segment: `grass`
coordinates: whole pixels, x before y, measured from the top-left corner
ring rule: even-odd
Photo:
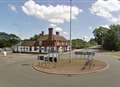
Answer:
[[[104,68],[107,64],[101,61],[95,60],[94,59],[91,65],[91,63],[88,65],[86,65],[86,60],[84,59],[74,59],[76,58],[72,59],[72,62],[69,62],[69,59],[61,59],[56,63],[52,63],[48,62],[44,63],[46,62],[39,62],[41,61],[37,62],[39,61],[33,63],[33,68],[38,71],[51,74],[68,75],[76,75],[74,74],[78,75],[76,74],[86,73],[95,72],[96,70],[100,70]]]
[[[120,56],[120,51],[116,51],[118,52],[113,52],[114,55]]]
[[[73,66],[80,66],[80,67],[84,66],[84,65],[86,61],[85,59],[73,59],[71,60],[72,62],[71,61],[70,63],[70,59],[61,59],[56,63],[46,62],[42,62],[38,61],[40,62],[37,61],[35,64],[36,66],[44,68],[53,68],[60,67]],[[103,62],[97,60],[93,60],[93,64],[98,65],[102,64]]]
[[[111,52],[112,55],[120,56],[120,51],[116,51],[118,52]]]

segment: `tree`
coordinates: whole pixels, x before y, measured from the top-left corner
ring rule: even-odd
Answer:
[[[29,39],[32,40],[33,40],[33,41],[38,39],[39,37],[39,35],[35,35]]]
[[[95,39],[93,38],[91,38],[88,43],[92,46],[98,45],[97,44],[97,43]]]
[[[10,47],[20,42],[21,39],[17,36],[14,34],[9,34],[2,32],[0,32],[0,48],[6,47]]]
[[[101,27],[97,28],[93,31],[95,38],[98,44],[102,45],[104,49],[109,50],[120,50],[120,25],[112,25],[108,27],[110,28],[109,29]]]
[[[81,39],[73,39],[72,42],[72,48],[77,49],[89,47],[89,44],[85,41]]]
[[[103,40],[105,36],[106,32],[107,34],[108,29],[104,27],[101,27],[101,26],[97,28],[93,31],[93,33],[95,37],[95,41],[99,44],[97,45],[102,45],[103,44]]]
[[[111,24],[110,29],[106,34],[104,41],[103,47],[108,50],[120,50],[120,25],[112,25]]]
[[[17,36],[14,34],[9,34],[9,46],[15,45],[20,42],[21,39]]]

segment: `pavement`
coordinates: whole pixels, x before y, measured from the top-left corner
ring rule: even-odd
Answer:
[[[110,56],[109,52],[101,52],[97,51],[95,58],[96,58],[99,60],[100,60],[104,61],[110,65],[109,69],[106,70],[101,72],[87,74],[81,75],[74,75],[70,76],[64,75],[59,75],[47,74],[39,72],[33,69],[32,68],[32,62],[36,60],[36,56],[35,55],[25,54],[15,54],[12,56],[16,58],[9,57],[11,58],[11,59],[1,56],[0,57],[0,87],[120,87],[120,61],[117,60],[120,58],[120,57],[111,55]]]

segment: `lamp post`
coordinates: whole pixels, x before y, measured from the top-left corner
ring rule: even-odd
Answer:
[[[70,52],[69,56],[70,60],[69,62],[71,63],[72,59],[72,42],[71,37],[71,33],[72,29],[71,31],[72,26],[71,28],[71,24],[72,20],[71,22],[72,18],[72,0],[70,0]]]

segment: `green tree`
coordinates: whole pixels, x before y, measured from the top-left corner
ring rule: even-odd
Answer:
[[[9,34],[9,46],[15,45],[20,42],[21,39],[17,36],[14,34]]]
[[[37,40],[39,37],[39,35],[34,35],[34,36],[29,39],[31,40]]]
[[[102,45],[104,49],[109,50],[120,50],[120,25],[112,25],[108,27],[110,28],[109,29],[101,27],[97,28],[93,31],[95,38],[98,44]]]
[[[95,41],[99,44],[97,45],[102,45],[103,43],[104,38],[106,33],[107,33],[108,29],[109,28],[101,27],[101,26],[97,28],[93,31],[94,37],[95,35]]]
[[[98,45],[97,44],[97,43],[95,39],[93,38],[91,38],[88,43],[92,46]]]
[[[20,38],[14,34],[9,34],[2,32],[0,32],[0,48],[6,47],[10,47],[20,42]]]
[[[73,39],[72,42],[72,48],[76,49],[85,48],[89,47],[89,44],[85,41],[81,39]]]
[[[120,25],[112,25],[111,24],[110,29],[106,34],[105,39],[104,37],[104,42],[103,47],[108,50],[120,50]]]

